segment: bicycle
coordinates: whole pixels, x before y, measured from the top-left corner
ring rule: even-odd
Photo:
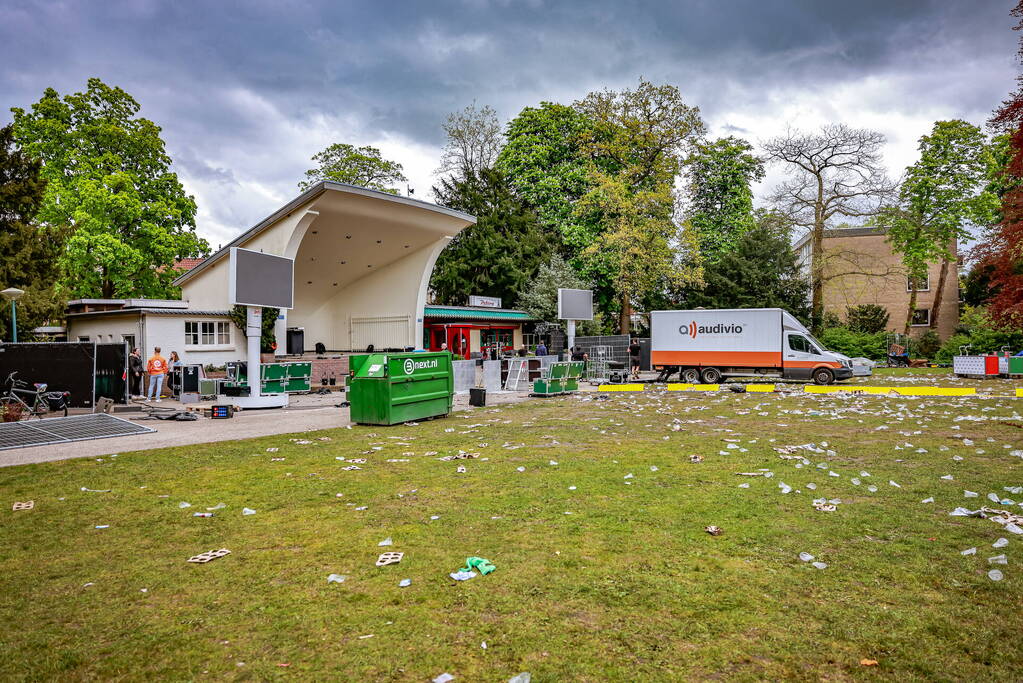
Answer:
[[[68,414],[68,400],[71,393],[64,391],[47,391],[48,384],[42,383],[33,383],[34,389],[27,389],[28,383],[14,378],[18,371],[12,371],[6,381],[6,391],[0,397],[0,412],[8,422],[7,416],[17,414],[19,419],[24,419],[26,414],[29,418],[34,417],[41,419],[52,412],[62,412],[65,418]]]

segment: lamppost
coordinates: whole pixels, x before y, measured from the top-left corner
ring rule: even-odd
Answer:
[[[11,302],[12,332],[12,342],[17,344],[17,330],[16,307],[16,301],[25,293],[23,290],[11,287],[0,292],[3,297]]]

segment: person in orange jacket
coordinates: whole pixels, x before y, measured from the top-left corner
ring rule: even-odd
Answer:
[[[161,347],[155,347],[153,356],[148,359],[147,366],[147,372],[149,379],[147,399],[151,400],[155,397],[155,402],[160,402],[164,377],[168,371],[168,366],[167,361],[160,355]]]

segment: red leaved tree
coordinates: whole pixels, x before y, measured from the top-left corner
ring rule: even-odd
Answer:
[[[1023,181],[1023,96],[1023,73],[1017,79],[1017,87],[1014,93],[996,109],[989,123],[996,130],[1009,134],[1010,156],[1007,164],[1001,172],[1005,175],[995,183],[1006,189],[1001,198],[1001,221],[991,229],[986,237],[976,248],[975,253],[980,263],[989,265],[993,268],[990,281],[993,295],[988,301],[989,312],[997,323],[1023,327]],[[1021,20],[1013,30],[1023,30],[1023,0],[1019,1],[1010,13]],[[1023,60],[1023,38],[1018,56]]]

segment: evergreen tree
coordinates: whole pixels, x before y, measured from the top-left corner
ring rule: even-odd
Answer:
[[[57,230],[34,225],[33,220],[43,201],[46,183],[40,176],[41,162],[28,157],[15,143],[13,126],[0,127],[0,289],[15,287],[27,292],[18,302],[19,340],[29,339],[27,331],[58,317],[62,310],[55,289],[58,273],[56,262],[63,246],[64,235]],[[0,318],[0,338],[7,340],[10,334],[9,306],[5,306]]]
[[[800,271],[795,254],[791,248],[788,225],[784,219],[773,213],[760,213],[757,225],[740,237],[732,251],[722,254],[719,260],[705,265],[704,276],[705,288],[682,291],[680,305],[685,308],[783,308],[805,323],[810,321],[809,284]]]
[[[477,216],[477,223],[459,232],[440,255],[434,267],[430,286],[438,303],[450,305],[464,305],[470,295],[499,296],[507,306],[517,300],[523,288],[550,254],[553,242],[539,224],[535,216],[512,192],[502,173],[493,169],[484,169],[479,175],[469,170],[463,180],[456,177],[442,179],[434,191],[443,205]]]

